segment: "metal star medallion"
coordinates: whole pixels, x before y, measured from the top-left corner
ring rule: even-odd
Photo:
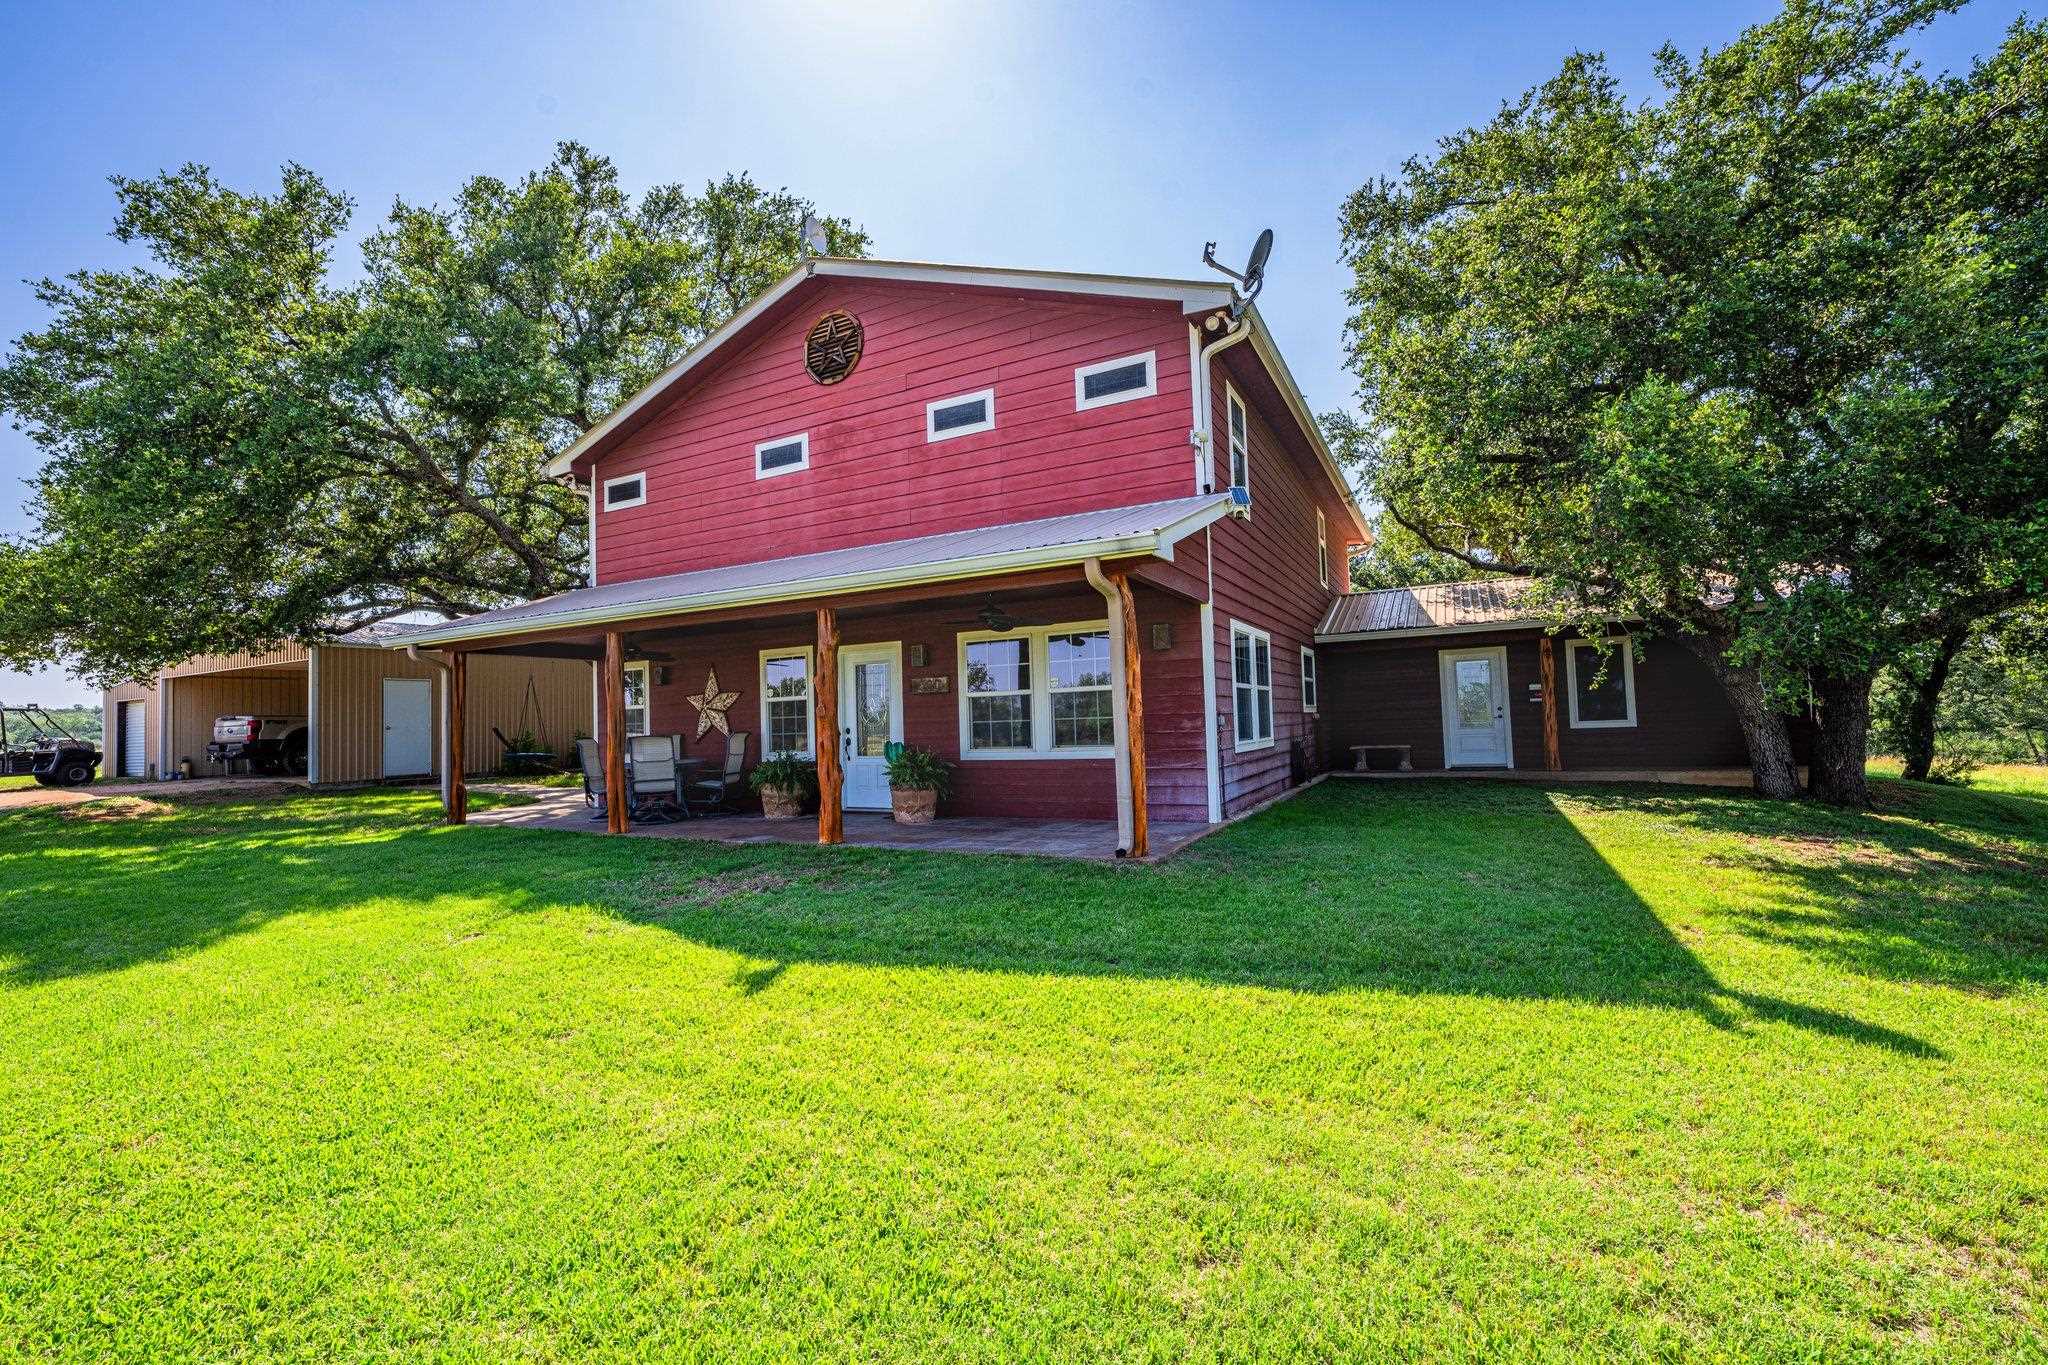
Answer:
[[[698,709],[699,715],[695,738],[702,738],[713,726],[723,735],[730,735],[727,711],[738,699],[739,693],[735,691],[720,692],[714,668],[707,671],[707,681],[702,693],[688,697],[688,702]]]

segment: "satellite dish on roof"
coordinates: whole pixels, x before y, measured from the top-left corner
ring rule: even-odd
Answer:
[[[824,223],[814,213],[805,213],[800,228],[801,247],[802,253],[807,256],[820,256],[828,254],[829,242]]]
[[[1236,298],[1230,310],[1233,320],[1240,318],[1261,289],[1266,266],[1273,247],[1274,233],[1270,227],[1261,231],[1255,242],[1242,272],[1233,270],[1217,261],[1214,254],[1216,245],[1213,241],[1206,244],[1203,256],[1205,264],[1237,282]]]

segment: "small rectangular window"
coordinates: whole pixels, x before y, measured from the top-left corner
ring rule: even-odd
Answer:
[[[1628,637],[1609,637],[1605,655],[1591,640],[1566,641],[1567,684],[1571,728],[1623,728],[1636,726],[1636,713],[1632,650]]]
[[[643,504],[646,500],[646,477],[643,472],[614,477],[604,481],[602,506],[605,511],[618,510]]]
[[[757,479],[795,472],[808,468],[808,433],[778,438],[757,445],[755,449]]]
[[[1301,697],[1303,711],[1312,714],[1317,712],[1319,704],[1319,682],[1316,656],[1312,648],[1302,647],[1300,651]]]
[[[1316,513],[1317,543],[1317,565],[1319,581],[1324,588],[1328,588],[1330,583],[1330,556],[1326,517],[1324,512],[1319,508]]]
[[[1235,748],[1240,751],[1271,747],[1273,740],[1270,635],[1254,627],[1232,621],[1233,693],[1235,720]]]
[[[1157,391],[1156,353],[1150,352],[1080,367],[1075,370],[1076,410],[1083,410],[1155,395]]]
[[[992,430],[995,425],[993,388],[927,404],[927,442]]]
[[[1247,412],[1242,400],[1234,388],[1226,385],[1228,436],[1229,474],[1232,487],[1243,488],[1249,493],[1249,448]]]
[[[633,662],[624,665],[622,694],[626,737],[650,734],[649,664],[645,662]]]
[[[809,757],[813,752],[813,712],[810,683],[811,651],[807,648],[763,652],[761,656],[762,752],[767,755],[794,754]]]

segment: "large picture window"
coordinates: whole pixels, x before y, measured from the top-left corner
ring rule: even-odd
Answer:
[[[1235,748],[1239,752],[1269,747],[1273,744],[1273,728],[1270,637],[1265,631],[1233,621],[1231,625],[1235,730]]]
[[[1628,637],[1609,637],[1604,655],[1591,640],[1566,641],[1567,687],[1571,728],[1625,728],[1637,725],[1632,651]]]
[[[760,677],[762,748],[763,755],[794,754],[808,757],[814,754],[813,721],[814,713],[811,694],[812,652],[807,648],[762,651],[760,658]]]
[[[635,662],[624,665],[622,694],[624,703],[625,735],[630,736],[646,735],[650,733],[649,678],[649,664],[645,662]]]
[[[966,758],[1107,757],[1114,753],[1114,715],[1109,638],[1106,622],[1050,626],[1006,633],[967,634],[960,637],[962,755]]]

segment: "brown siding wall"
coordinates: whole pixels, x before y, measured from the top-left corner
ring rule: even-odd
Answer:
[[[1438,664],[1439,650],[1505,645],[1514,767],[1543,767],[1542,704],[1531,686],[1540,680],[1539,631],[1505,631],[1387,641],[1324,644],[1318,652],[1325,679],[1323,710],[1334,753],[1344,762],[1348,745],[1371,743],[1409,744],[1415,769],[1444,768],[1444,742]],[[1716,680],[1685,647],[1671,640],[1648,640],[1634,668],[1637,726],[1630,728],[1572,729],[1566,697],[1565,641],[1556,640],[1560,755],[1564,769],[1700,768],[1745,766],[1749,759],[1741,731]]]
[[[247,669],[303,665],[308,658],[308,647],[302,644],[288,644],[276,650],[258,653],[242,652],[211,656],[196,656],[164,671],[166,675],[174,678]]]
[[[442,669],[428,662],[415,662],[400,651],[324,646],[319,655],[320,780],[323,785],[383,781],[383,681],[392,678],[424,679],[434,683],[432,772],[440,774],[442,749]],[[566,757],[574,734],[590,730],[590,667],[583,661],[474,655],[470,658],[465,723],[465,770],[474,775],[496,770],[504,752],[491,730],[494,725],[511,737],[522,727],[529,678],[535,682],[540,704],[540,725],[549,746]]]

